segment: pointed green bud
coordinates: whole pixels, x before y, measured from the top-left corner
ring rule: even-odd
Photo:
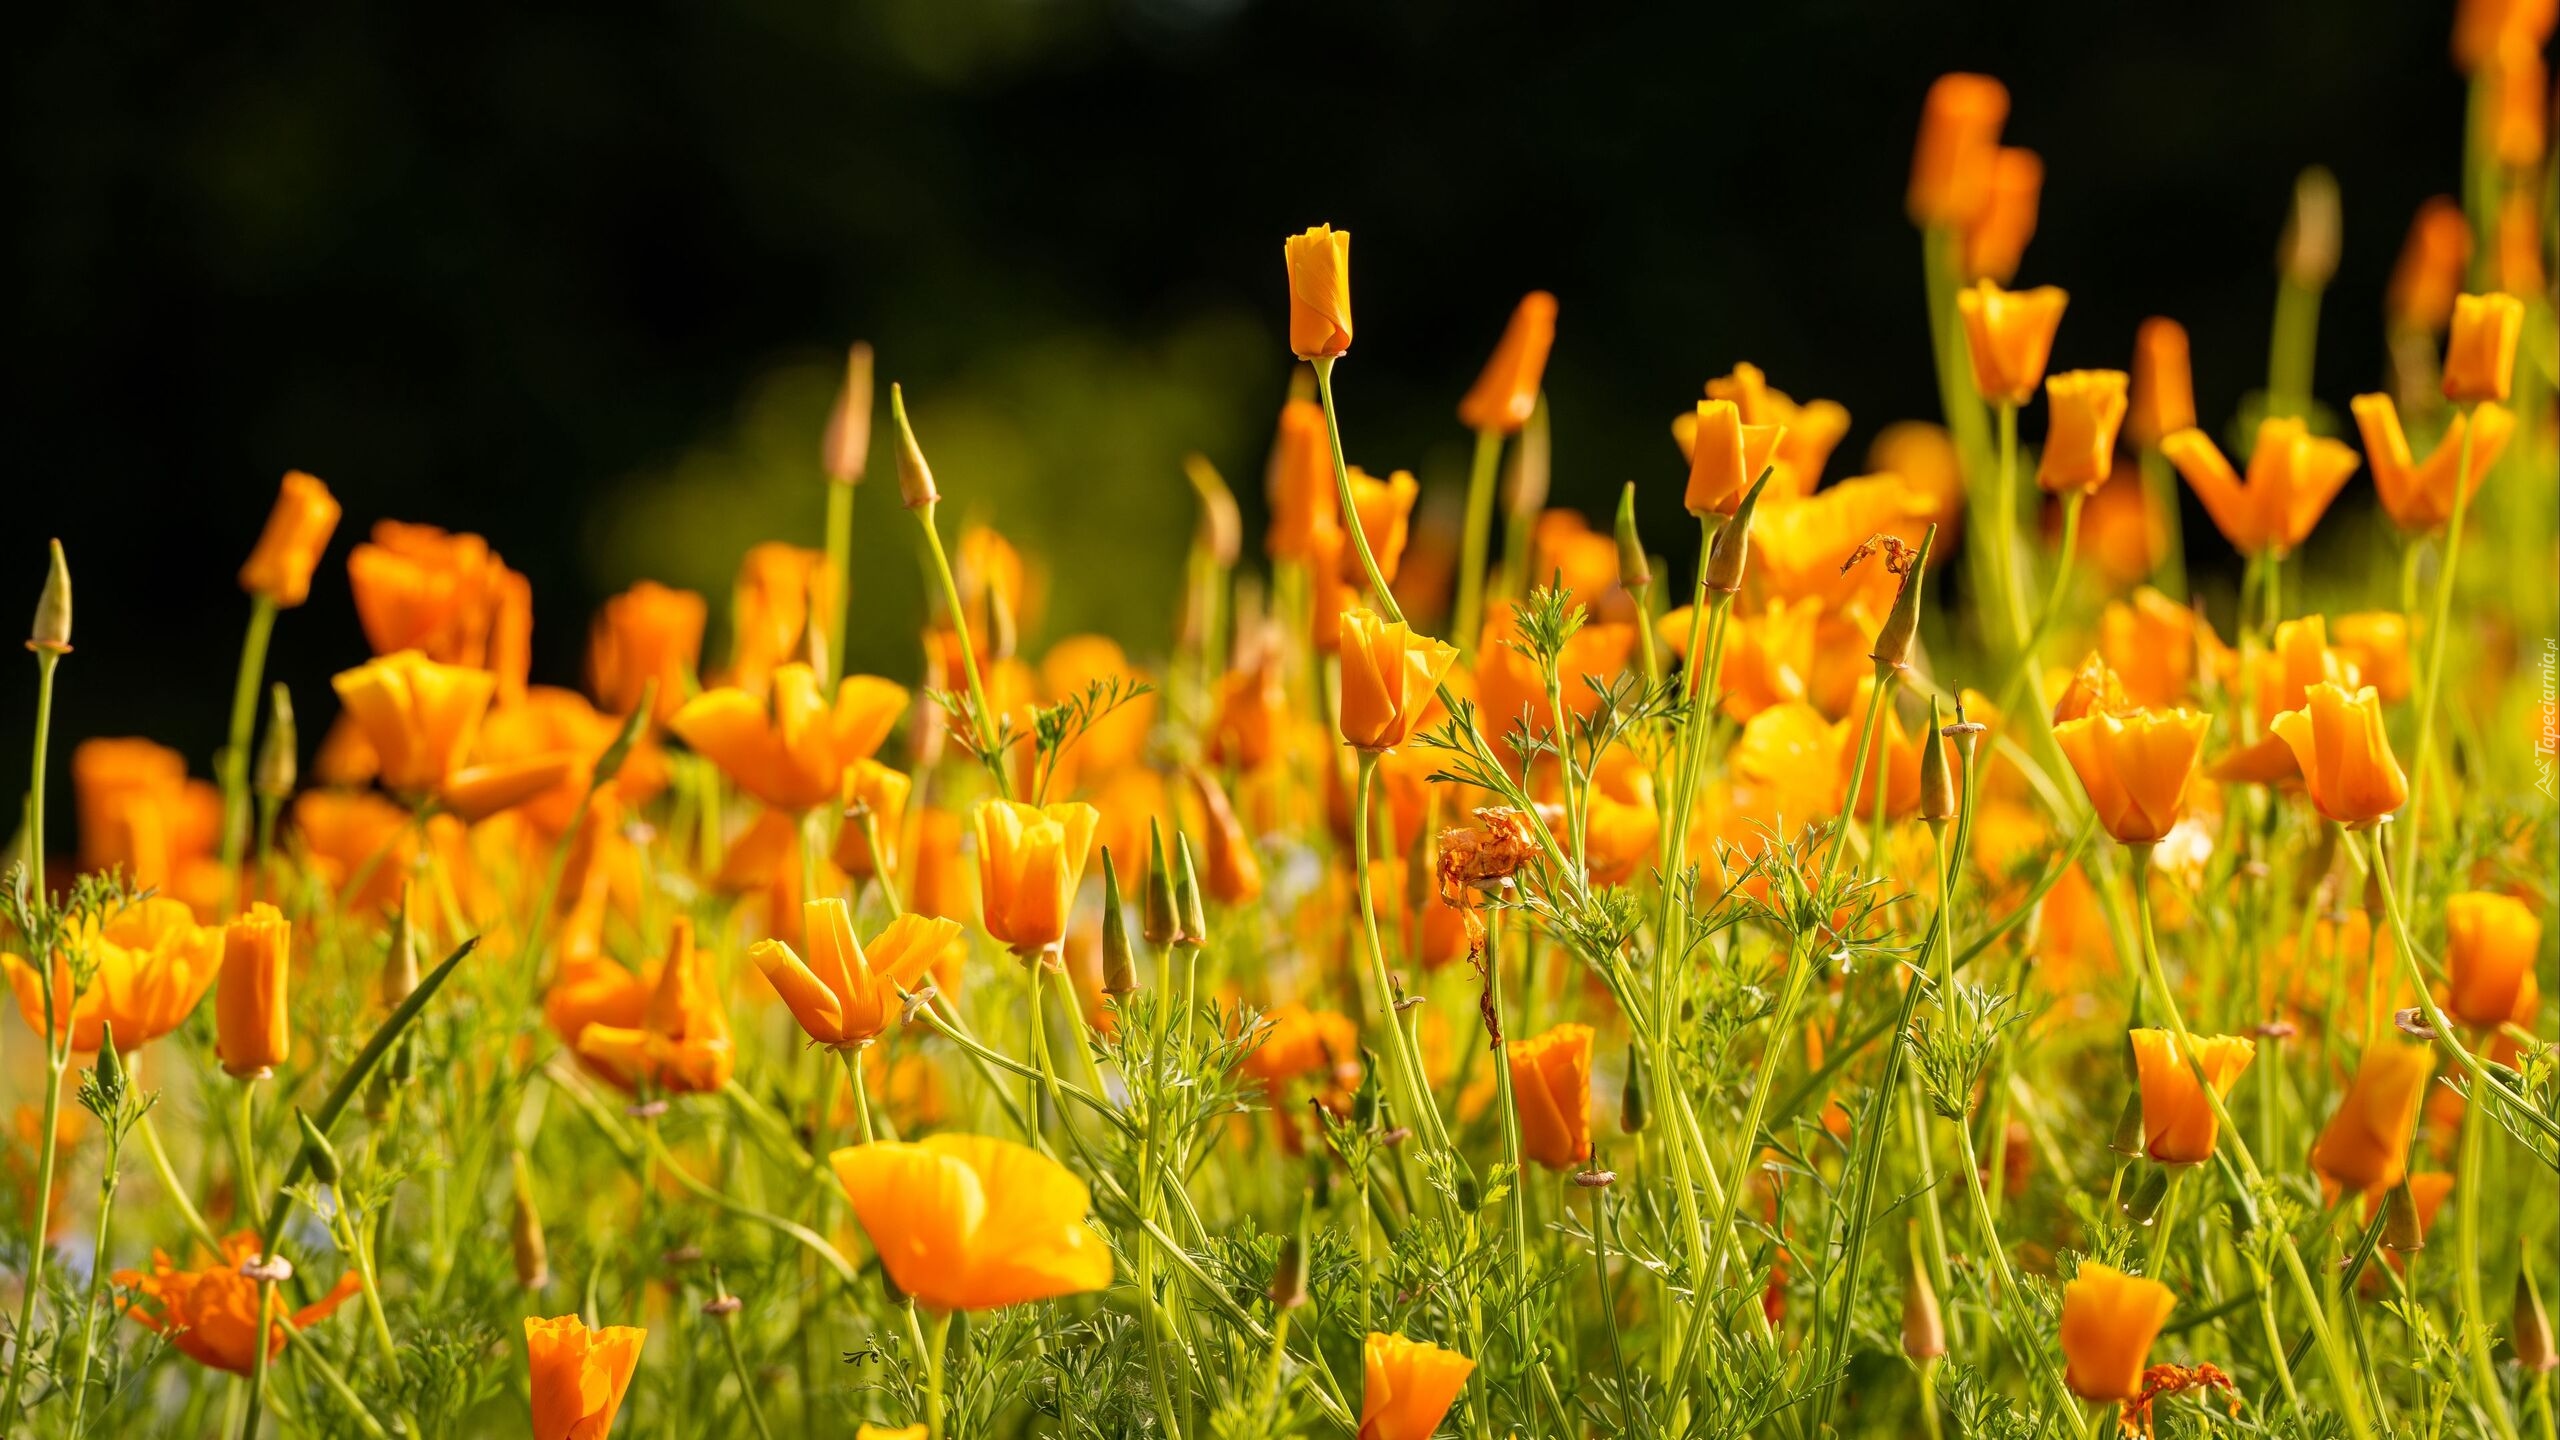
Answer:
[[[253,783],[258,795],[271,800],[290,798],[298,779],[298,736],[293,708],[288,687],[280,681],[270,686],[270,712],[256,760]]]
[[[1150,851],[1142,916],[1141,935],[1152,945],[1160,947],[1171,945],[1179,937],[1181,929],[1172,871],[1158,821],[1150,817]]]
[[[1710,603],[1739,592],[1749,559],[1749,538],[1757,506],[1775,467],[1765,467],[1748,490],[1734,513],[1718,533],[1709,557],[1706,585],[1711,592]]]
[[[1626,1071],[1622,1088],[1620,1122],[1622,1131],[1629,1135],[1640,1135],[1649,1125],[1649,1102],[1643,1062],[1635,1046],[1631,1042],[1627,1049]]]
[[[1102,851],[1103,877],[1102,992],[1115,997],[1129,995],[1140,987],[1114,860],[1106,846]]]
[[[900,386],[893,382],[891,389],[891,408],[898,439],[898,474],[902,502],[908,509],[919,509],[935,505],[940,498],[934,479],[907,415]]]
[[[1947,741],[1941,733],[1940,703],[1934,694],[1930,702],[1929,729],[1924,732],[1921,771],[1920,816],[1934,827],[1941,827],[1956,815],[1959,801],[1956,779],[1947,756]]]
[[[1926,563],[1933,545],[1937,527],[1933,521],[1901,574],[1901,583],[1888,616],[1879,630],[1871,657],[1877,666],[1879,678],[1889,671],[1907,668],[1912,645],[1917,633]]]
[[[62,654],[71,651],[72,605],[72,587],[62,543],[55,538],[49,544],[49,568],[27,644],[29,649],[42,653]]]
[[[1176,890],[1181,918],[1181,942],[1197,948],[1205,945],[1209,936],[1202,891],[1188,838],[1184,835],[1178,837],[1178,867],[1176,877]]]
[[[1631,592],[1651,583],[1650,561],[1640,538],[1635,515],[1635,484],[1630,480],[1624,484],[1615,519],[1614,532],[1618,556],[1620,585]]]
[[[1308,1299],[1312,1244],[1312,1196],[1304,1196],[1296,1232],[1281,1241],[1273,1275],[1267,1294],[1276,1313],[1284,1313],[1306,1303]]]
[[[2137,1227],[2147,1229],[2154,1221],[2167,1194],[2169,1173],[2166,1167],[2151,1166],[2144,1182],[2134,1194],[2122,1203],[2122,1210],[2128,1220]]]
[[[111,1104],[117,1102],[125,1085],[126,1073],[114,1036],[112,1020],[101,1019],[100,1045],[94,1062],[94,1074],[100,1094]]]
[[[834,484],[853,485],[863,480],[867,465],[873,409],[874,357],[870,344],[856,341],[849,349],[845,374],[826,421],[822,437],[821,464]]]
[[[2381,1245],[2396,1252],[2407,1253],[2423,1249],[2425,1245],[2424,1221],[2406,1176],[2389,1191],[2385,1204],[2385,1221]]]
[[[339,1159],[327,1136],[305,1111],[297,1106],[295,1112],[308,1167],[312,1174],[324,1184],[335,1186],[341,1174]]]

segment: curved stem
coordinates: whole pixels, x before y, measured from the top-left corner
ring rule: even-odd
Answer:
[[[227,742],[221,757],[222,826],[220,851],[226,897],[236,898],[239,892],[241,863],[248,830],[248,781],[256,705],[277,607],[272,597],[259,593],[254,600],[238,663]]]
[[[1477,432],[1466,503],[1457,599],[1453,614],[1454,642],[1465,657],[1472,659],[1480,629],[1496,477],[1503,439],[1498,431],[1487,429]],[[1356,516],[1346,521],[1356,527]]]
[[[1404,617],[1369,546],[1349,483],[1331,382],[1336,357],[1328,356],[1312,360],[1327,425],[1336,480],[1341,524],[1361,561],[1381,613],[1393,623],[1404,623]]]

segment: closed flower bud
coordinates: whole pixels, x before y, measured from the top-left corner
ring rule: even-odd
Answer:
[[[1983,75],[1957,73],[1941,76],[1931,87],[1926,100],[1906,196],[1907,211],[1915,225],[1925,228],[1971,224],[1989,203],[2000,133],[2009,111],[2009,96],[2001,82]]]
[[[126,1072],[114,1037],[112,1020],[102,1018],[100,1025],[100,1043],[93,1065],[95,1083],[101,1095],[111,1105],[117,1102],[126,1083]]]
[[[2167,435],[2196,425],[2189,341],[2186,330],[2177,321],[2157,316],[2145,320],[2137,330],[2125,430],[2137,444],[2154,448]]]
[[[2046,381],[2049,427],[2035,478],[2040,488],[2052,494],[2093,493],[2113,474],[2117,432],[2127,413],[2128,376],[2122,371],[2085,370],[2053,375]]]
[[[2516,1360],[2528,1375],[2543,1374],[2560,1367],[2560,1349],[2555,1349],[2553,1329],[2533,1277],[2528,1243],[2526,1262],[2519,1267],[2509,1333]]]
[[[1334,358],[1347,351],[1353,337],[1348,271],[1349,234],[1324,224],[1286,238],[1284,248],[1289,290],[1290,349],[1302,360]]]
[[[404,879],[401,885],[399,909],[393,917],[379,989],[379,998],[386,1008],[396,1008],[414,992],[420,982],[417,933],[413,922],[414,898],[412,882]]]
[[[291,926],[274,906],[260,901],[226,929],[223,960],[216,985],[217,1052],[227,1073],[241,1077],[263,1076],[290,1056],[290,1012],[286,991]]]
[[[336,1186],[342,1173],[338,1157],[327,1136],[305,1111],[296,1106],[295,1113],[301,1137],[303,1153],[309,1170],[323,1184]]]
[[[1995,152],[1987,205],[1962,235],[1964,272],[1968,278],[1988,278],[2003,285],[2013,278],[2036,228],[2044,167],[2035,151],[2003,146]]]
[[[1881,669],[1907,669],[1912,646],[1917,633],[1921,595],[1928,556],[1938,529],[1934,521],[1925,532],[1916,553],[1911,556],[1903,572],[1893,605],[1879,631],[1870,657]]]
[[[1175,894],[1173,872],[1157,819],[1150,817],[1150,850],[1142,915],[1141,934],[1149,944],[1160,947],[1174,943],[1181,935],[1180,913]]]
[[[1780,424],[1744,424],[1736,401],[1710,398],[1698,402],[1690,450],[1690,471],[1683,503],[1691,514],[1733,516],[1760,476],[1767,473],[1787,430]]]
[[[1997,405],[2024,406],[2042,381],[2054,337],[2069,297],[2058,287],[2043,286],[2023,291],[2008,291],[1985,279],[1957,294],[1976,389],[1985,400]]]
[[[252,553],[239,573],[239,583],[246,592],[266,598],[283,609],[301,605],[307,597],[311,578],[341,518],[341,507],[323,482],[304,472],[292,471],[283,478],[278,497]]]
[[[2341,205],[2336,179],[2325,167],[2312,166],[2298,176],[2291,209],[2280,239],[2277,259],[2279,272],[2287,282],[2304,289],[2319,290],[2327,286],[2337,267],[2341,242]]]
[[[1924,1364],[1947,1354],[1947,1344],[1939,1303],[1915,1244],[1908,1265],[1902,1320],[1902,1349],[1907,1359]]]
[[[1942,826],[1956,815],[1959,802],[1957,782],[1947,752],[1947,740],[1940,732],[1940,704],[1934,694],[1930,703],[1929,729],[1922,735],[1920,817],[1933,826]]]
[[[1124,907],[1111,852],[1106,846],[1102,851],[1103,873],[1102,992],[1114,997],[1127,995],[1139,988],[1133,951],[1128,932]]]
[[[1533,291],[1520,301],[1483,372],[1459,405],[1459,418],[1469,429],[1514,435],[1527,423],[1535,407],[1554,336],[1557,310],[1556,297],[1545,291]]]
[[[529,1291],[542,1289],[549,1284],[546,1243],[539,1212],[534,1200],[529,1162],[523,1152],[517,1151],[514,1157],[509,1229],[515,1274],[520,1286]]]
[[[1641,1135],[1649,1124],[1649,1103],[1643,1064],[1632,1041],[1628,1048],[1621,1099],[1620,1126],[1625,1135]]]
[[[848,485],[859,483],[866,472],[873,402],[873,350],[867,342],[857,342],[849,348],[844,377],[827,418],[822,438],[822,465],[833,482]]]
[[[2509,294],[2463,294],[2454,301],[2443,366],[2442,389],[2447,398],[2457,402],[2506,401],[2509,397],[2524,315],[2523,302]]]
[[[288,688],[280,681],[270,687],[270,713],[255,764],[253,784],[259,796],[280,801],[292,795],[298,776],[298,740],[293,709]]]
[[[1651,583],[1650,563],[1639,534],[1635,516],[1635,486],[1631,480],[1624,485],[1615,520],[1614,533],[1619,563],[1620,585],[1631,592]]]
[[[57,539],[49,541],[49,568],[27,644],[30,651],[61,654],[71,651],[72,599],[71,583],[61,542]]]
[[[931,471],[907,415],[900,386],[894,382],[891,387],[891,408],[898,436],[898,472],[902,504],[910,510],[936,505],[940,497]]]
[[[2425,1244],[2425,1219],[2408,1177],[2404,1176],[2388,1193],[2385,1204],[2385,1221],[2381,1244],[2388,1249],[2405,1254],[2423,1249]]]
[[[1706,580],[1707,589],[1729,596],[1739,592],[1749,559],[1751,531],[1758,504],[1773,471],[1765,468],[1743,496],[1741,502],[1716,538],[1709,557]]]
[[[1176,886],[1182,942],[1195,947],[1205,946],[1209,937],[1202,888],[1187,835],[1178,835]]]
[[[1282,1239],[1267,1295],[1276,1313],[1284,1313],[1306,1303],[1309,1297],[1311,1249],[1312,1201],[1303,1197],[1298,1227],[1295,1233]]]

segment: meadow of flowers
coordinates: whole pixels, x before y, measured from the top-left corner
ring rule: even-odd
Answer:
[[[1456,413],[1475,450],[1457,526],[1426,525],[1412,473],[1361,469],[1350,235],[1319,224],[1284,244],[1293,387],[1279,408],[1261,537],[1205,459],[1185,471],[1198,502],[1171,654],[1043,629],[1043,598],[1101,558],[1048,556],[979,507],[857,345],[812,466],[828,526],[747,552],[719,626],[705,596],[641,581],[595,615],[581,684],[534,682],[531,587],[481,536],[377,517],[355,538],[323,480],[290,474],[239,575],[248,615],[226,745],[204,774],[151,738],[50,734],[55,691],[134,658],[74,648],[74,580],[112,571],[108,536],[56,540],[29,637],[36,744],[0,929],[8,985],[3,1436],[64,1436],[1289,1436],[2485,1436],[2552,1440],[2560,1101],[2553,1035],[2555,494],[2560,494],[2548,0],[2470,0],[2459,12],[2464,190],[2416,216],[2382,316],[2321,314],[2340,241],[2336,183],[2307,172],[2280,243],[2266,381],[2239,416],[2195,414],[2186,332],[2170,317],[2064,348],[2122,352],[2127,369],[2050,370],[2070,297],[2026,277],[2044,161],[2000,143],[2010,92],[1964,73],[1929,87],[1910,182],[1943,414],[1884,427],[1859,475],[1835,453],[1850,416],[1737,362],[1670,424],[1660,477],[1630,483],[1613,518],[1550,507],[1545,374],[1560,301],[1521,299]],[[876,427],[934,593],[915,684],[842,671],[872,578],[847,563]],[[265,683],[265,654],[325,563],[345,564],[367,642],[321,697]],[[2317,324],[2376,337],[2344,415],[2315,398]],[[1638,487],[1680,490],[1697,533],[1640,534]],[[77,853],[46,853],[48,807],[69,807]]]

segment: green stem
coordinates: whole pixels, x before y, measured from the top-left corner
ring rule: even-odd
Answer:
[[[2483,1179],[2482,1162],[2489,1118],[2484,1109],[2474,1108],[2465,1114],[2460,1126],[2458,1172],[2454,1187],[2458,1207],[2456,1273],[2462,1317],[2463,1346],[2470,1364],[2476,1404],[2484,1411],[2500,1440],[2518,1440],[2516,1427],[2506,1405],[2490,1347],[2493,1330],[2482,1301],[2480,1275],[2479,1188]]]
[[[1455,608],[1452,639],[1465,657],[1472,658],[1481,626],[1484,586],[1495,492],[1495,481],[1503,441],[1500,432],[1487,429],[1477,431],[1466,504],[1458,594]],[[1346,514],[1345,524],[1357,529],[1357,517]]]
[[[915,509],[926,538],[929,554],[945,600],[961,654],[972,705],[972,728],[980,757],[1002,794],[1010,798],[1011,790],[1001,751],[997,748],[996,717],[988,700],[955,577],[935,520],[935,504],[929,503]]]
[[[926,1425],[929,1440],[942,1440],[945,1432],[945,1355],[952,1316],[950,1312],[933,1312],[927,1331],[926,1359],[927,1367]]]
[[[2469,500],[2473,442],[2477,429],[2475,408],[2467,404],[2456,407],[2462,431],[2457,457],[2452,509],[2443,535],[2443,551],[2427,638],[2427,659],[2419,696],[2418,731],[2412,774],[2417,777],[2419,794],[2408,808],[2406,836],[2400,852],[2404,886],[2414,886],[2418,848],[2436,742],[2436,724],[2458,567]],[[2400,897],[2404,903],[2415,894],[2411,889]]]
[[[1390,1037],[1390,1047],[1407,1093],[1407,1101],[1428,1144],[1445,1153],[1452,1149],[1423,1069],[1408,1044],[1395,1010],[1395,994],[1385,961],[1371,886],[1367,882],[1370,864],[1370,814],[1379,752],[1362,750],[1357,753],[1357,774],[1353,818],[1355,872],[1361,878],[1357,886],[1366,947],[1384,1028]],[[1324,362],[1318,361],[1320,377],[1325,373]]]
[[[825,557],[835,585],[834,615],[828,617],[824,680],[831,694],[845,672],[845,646],[848,638],[852,523],[855,486],[831,481],[827,486]]]
[[[227,743],[221,757],[222,818],[221,853],[226,896],[237,896],[239,871],[248,832],[248,784],[256,706],[277,608],[274,599],[262,593],[253,598],[253,608],[241,650],[235,682]]]
[[[1391,622],[1404,623],[1403,615],[1369,546],[1349,483],[1331,382],[1336,357],[1328,356],[1310,361],[1315,371],[1326,420],[1336,480],[1342,526],[1361,561],[1381,613]]]

